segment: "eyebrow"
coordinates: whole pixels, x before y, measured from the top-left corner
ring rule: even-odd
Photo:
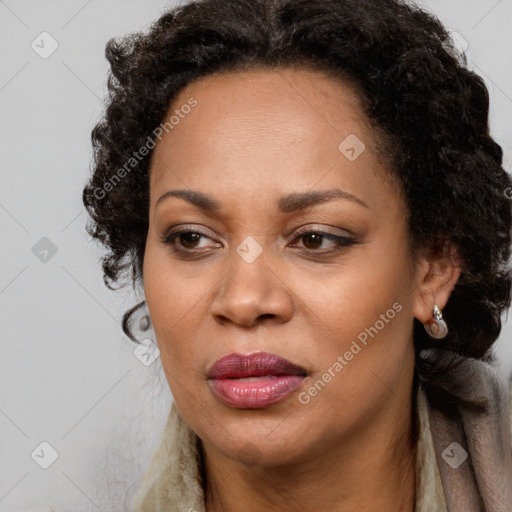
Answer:
[[[339,199],[351,201],[357,203],[366,208],[371,209],[364,201],[349,193],[339,189],[327,189],[329,190],[292,193],[281,197],[278,201],[279,210],[285,213],[289,213],[303,210],[311,206],[329,201],[335,199]],[[218,212],[221,208],[221,203],[212,197],[202,192],[192,190],[181,189],[165,192],[156,202],[155,208],[164,200],[171,197],[181,198],[201,209],[207,212]]]

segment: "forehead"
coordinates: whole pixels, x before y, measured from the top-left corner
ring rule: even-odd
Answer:
[[[276,70],[263,69],[240,72],[227,72],[204,77],[193,82],[183,89],[170,105],[166,118],[174,117],[173,128],[158,142],[153,154],[151,166],[151,188],[158,191],[171,187],[232,191],[240,195],[241,184],[248,196],[251,189],[269,190],[279,185],[283,191],[310,189],[321,180],[323,187],[343,185],[339,178],[345,174],[352,175],[351,181],[358,180],[362,187],[376,175],[383,176],[374,152],[375,143],[370,125],[363,113],[359,97],[349,85],[320,72],[304,69],[289,68]],[[182,106],[196,103],[191,109]]]
[[[198,104],[172,130],[176,140],[185,131],[188,137],[192,131],[206,142],[213,138],[218,146],[220,135],[254,136],[255,142],[262,140],[266,143],[275,140],[276,146],[281,142],[301,142],[305,139],[316,143],[320,140],[336,142],[348,134],[356,131],[370,143],[371,130],[363,114],[359,97],[349,85],[320,72],[304,69],[287,68],[278,70],[258,69],[240,72],[225,72],[200,78],[183,89],[173,101],[166,116],[168,118],[177,113],[194,97]],[[280,137],[277,141],[273,138],[276,132]],[[281,140],[288,134],[287,140]]]

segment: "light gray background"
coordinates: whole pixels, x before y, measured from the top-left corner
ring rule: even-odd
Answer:
[[[158,360],[147,368],[132,354],[135,347],[122,333],[120,323],[123,312],[136,301],[129,288],[115,294],[104,287],[98,261],[99,250],[85,235],[81,193],[91,159],[90,132],[101,113],[107,73],[104,48],[108,38],[147,27],[173,1],[82,1],[0,0],[0,156],[1,174],[0,197],[0,221],[2,232],[2,261],[0,287],[2,345],[0,365],[0,425],[1,431],[0,512],[38,510],[50,503],[57,511],[121,511],[126,496],[129,503],[159,438],[172,399]],[[510,63],[512,47],[512,0],[429,0],[420,3],[437,14],[451,30],[459,33],[470,44],[467,53],[472,68],[484,77],[490,91],[492,110],[492,133],[505,150],[507,170],[512,168],[512,72]],[[47,469],[42,469],[30,455],[44,440],[58,452],[58,459]],[[509,321],[498,343],[498,351],[507,371],[512,368],[512,325]],[[45,60],[30,47],[34,39],[43,52],[40,34],[45,31],[58,42],[58,49]],[[45,236],[57,247],[57,252],[43,263],[33,252],[33,246]],[[47,448],[36,450],[40,461],[50,455]],[[52,41],[45,39],[44,48],[48,50]]]

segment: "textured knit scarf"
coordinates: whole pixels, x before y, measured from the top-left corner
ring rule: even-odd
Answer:
[[[446,375],[442,384],[446,390],[454,392],[459,398],[471,400],[476,398],[488,407],[484,414],[460,409],[455,420],[432,407],[425,392],[425,383],[418,386],[416,406],[418,433],[416,461],[416,512],[512,512],[512,446],[511,442],[512,420],[510,398],[512,387],[508,389],[506,380],[500,372],[494,357],[487,360],[463,359],[457,367]],[[204,496],[200,474],[200,440],[185,422],[174,402],[158,447],[153,455],[135,500],[133,512],[205,512]],[[422,351],[421,357],[434,363],[446,356],[446,351]]]

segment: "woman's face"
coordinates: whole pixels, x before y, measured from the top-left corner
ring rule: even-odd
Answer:
[[[143,271],[145,295],[161,353],[161,359],[172,394],[186,422],[209,447],[234,460],[265,465],[299,462],[385,424],[390,427],[373,432],[375,436],[397,435],[397,417],[408,425],[414,361],[412,330],[417,298],[418,271],[408,250],[407,211],[398,186],[383,169],[372,150],[372,130],[363,117],[357,96],[348,86],[311,70],[281,69],[219,74],[198,80],[182,90],[166,117],[175,116],[153,151],[150,173],[150,216]],[[228,361],[213,380],[210,372],[215,362],[231,354],[246,355],[263,352],[284,358],[301,369],[296,376],[264,357],[247,379],[228,372],[239,367]],[[179,230],[192,233],[171,237]]]

